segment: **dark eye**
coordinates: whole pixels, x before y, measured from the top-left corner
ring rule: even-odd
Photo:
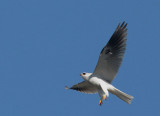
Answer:
[[[86,73],[83,73],[84,76]]]

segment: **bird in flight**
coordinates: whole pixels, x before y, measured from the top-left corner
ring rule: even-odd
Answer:
[[[124,56],[125,51],[126,47],[127,33],[127,23],[123,22],[123,23],[118,25],[115,31],[108,42],[104,47],[101,52],[99,56],[99,59],[95,69],[93,73],[88,73],[84,72],[79,75],[85,80],[81,82],[77,84],[76,84],[69,88],[70,87],[65,86],[65,89],[71,89],[79,91],[85,93],[98,93],[100,97],[99,104],[100,105],[102,105],[102,101],[107,99],[108,96],[109,98],[109,92],[115,95],[127,103],[130,104],[133,98],[133,96],[127,94],[121,91],[115,87],[111,84],[116,75],[118,71]]]

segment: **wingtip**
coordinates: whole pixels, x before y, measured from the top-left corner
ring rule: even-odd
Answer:
[[[128,23],[127,24],[124,20],[122,23],[119,23],[116,29],[117,32],[118,29],[122,29],[120,28],[125,29],[127,27]]]
[[[121,25],[122,28],[126,28],[128,24],[128,22],[127,24],[124,20]]]
[[[123,27],[125,23],[125,21],[123,21],[121,25],[121,27]]]
[[[70,88],[67,86],[65,86],[65,89],[68,90]]]

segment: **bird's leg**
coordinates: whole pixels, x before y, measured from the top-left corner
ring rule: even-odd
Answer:
[[[100,107],[103,103],[102,100],[106,100],[107,98],[107,96],[105,95],[102,97],[101,98],[99,101],[99,102]]]
[[[105,94],[103,97],[106,101],[107,97]]]
[[[101,96],[101,100],[100,98],[99,102],[100,107],[103,103],[102,101],[104,100],[104,96]]]

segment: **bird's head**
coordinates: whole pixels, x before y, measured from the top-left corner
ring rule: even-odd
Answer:
[[[89,80],[89,78],[92,73],[88,73],[84,72],[80,74],[80,77],[81,75],[84,80]]]

